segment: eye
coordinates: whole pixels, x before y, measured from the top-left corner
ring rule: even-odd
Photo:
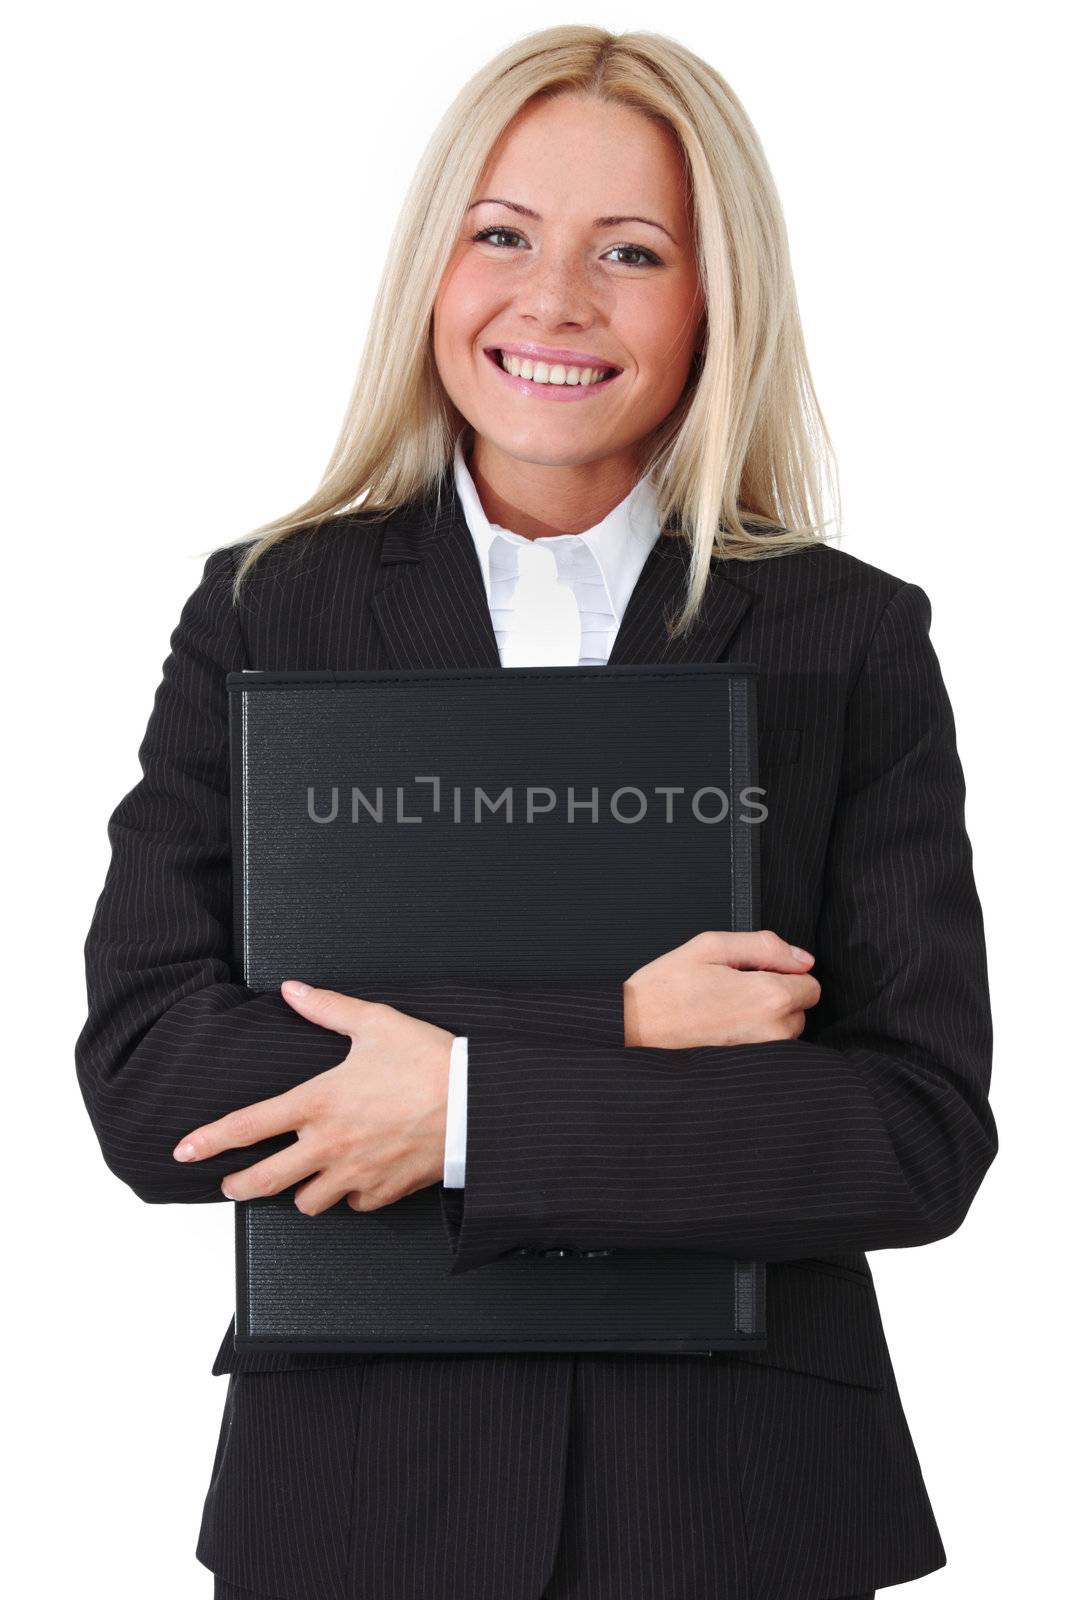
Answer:
[[[635,253],[645,257],[648,264],[655,265],[662,265],[662,261],[651,251],[646,248],[625,244],[610,247],[611,251],[621,251]],[[636,262],[628,262],[623,265],[641,265],[646,263]]]
[[[609,248],[608,255],[618,251],[645,258],[644,260],[620,262],[625,266],[663,266],[662,260],[649,249],[629,244],[620,244]],[[487,226],[472,236],[471,242],[481,242],[503,237],[522,240],[523,236],[516,230],[506,227]]]
[[[503,227],[486,226],[474,235],[471,242],[480,242],[494,236],[509,236],[513,238],[522,238],[515,230]]]

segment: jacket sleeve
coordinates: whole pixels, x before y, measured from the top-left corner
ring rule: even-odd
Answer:
[[[992,1036],[983,923],[964,818],[965,788],[949,701],[929,634],[931,606],[922,588],[906,583],[890,599],[856,671],[845,714],[842,768],[830,833],[814,952],[822,994],[800,1039],[674,1050],[575,1043],[484,1033],[469,1040],[465,1187],[441,1192],[454,1276],[516,1249],[700,1249],[733,1257],[773,1260],[926,1244],[959,1228],[998,1146],[989,1100]]]
[[[119,802],[107,825],[112,856],[84,944],[88,1015],[74,1047],[79,1087],[107,1166],[148,1203],[222,1201],[221,1178],[291,1143],[292,1134],[191,1164],[178,1163],[170,1153],[183,1133],[234,1110],[283,1092],[343,1061],[349,1045],[342,1036],[299,1017],[277,992],[255,992],[237,981],[231,922],[228,713],[225,673],[249,665],[230,589],[234,568],[230,550],[213,551],[174,631],[139,754],[143,777]],[[437,981],[364,986],[359,993],[459,1033],[519,1028],[557,1039],[623,1043],[622,992],[620,982],[517,988]]]

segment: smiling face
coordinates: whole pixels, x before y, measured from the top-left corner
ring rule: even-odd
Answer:
[[[503,459],[529,467],[591,468],[602,482],[613,478],[628,493],[638,444],[672,412],[683,392],[701,332],[704,310],[686,200],[683,157],[668,131],[628,107],[568,94],[525,106],[496,144],[482,175],[435,299],[433,325],[435,357],[443,385],[499,471]]]

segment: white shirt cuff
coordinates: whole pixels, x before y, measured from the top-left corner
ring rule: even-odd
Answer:
[[[451,1049],[446,1117],[445,1152],[443,1186],[450,1188],[464,1188],[465,1182],[467,1101],[467,1036],[456,1036]]]

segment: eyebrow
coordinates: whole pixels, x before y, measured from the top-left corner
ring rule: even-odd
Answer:
[[[677,243],[670,231],[662,224],[654,220],[640,216],[628,216],[613,215],[594,218],[594,225],[599,228],[616,226],[626,222],[640,222],[663,231],[673,242]],[[485,197],[475,201],[468,207],[468,211],[482,204],[498,204],[532,220],[541,221],[541,216],[530,208],[509,200],[495,197]]]

